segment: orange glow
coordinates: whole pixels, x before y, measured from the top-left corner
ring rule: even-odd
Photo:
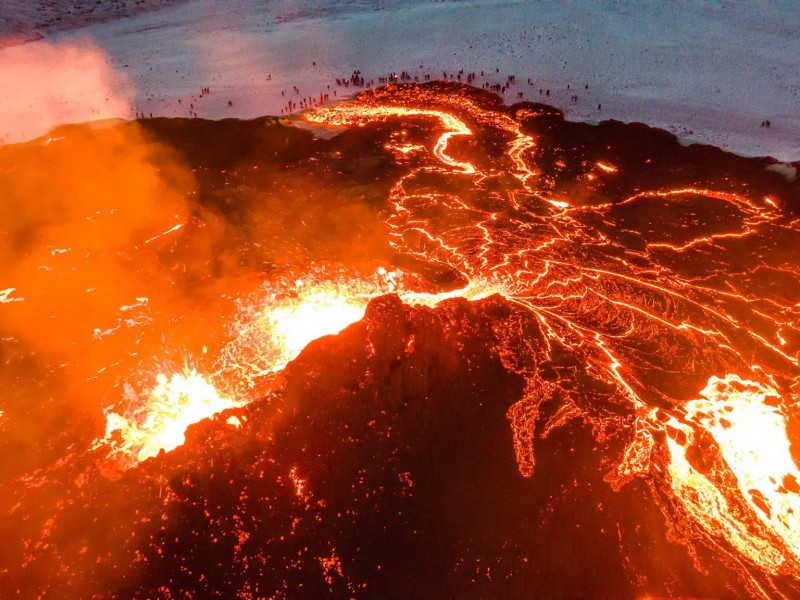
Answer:
[[[295,117],[244,123],[154,119],[110,127],[68,126],[40,142],[0,147],[0,189],[12,210],[0,218],[2,352],[0,430],[16,459],[5,464],[9,541],[10,588],[36,595],[47,574],[64,574],[64,589],[89,598],[117,575],[124,586],[160,576],[163,594],[281,594],[305,581],[360,597],[402,571],[390,563],[380,575],[353,550],[363,535],[419,527],[413,520],[455,505],[453,531],[478,541],[471,550],[443,547],[455,583],[477,570],[465,589],[520,591],[541,569],[576,563],[547,553],[546,539],[592,547],[586,582],[612,557],[618,566],[600,585],[623,581],[630,595],[732,593],[745,588],[755,597],[791,597],[800,587],[800,279],[796,182],[764,174],[764,164],[697,146],[689,150],[641,127],[571,125],[552,109],[510,107],[478,90],[439,83],[365,88],[350,104],[325,105]],[[495,490],[471,486],[475,501],[450,503],[473,472],[465,462],[487,449],[491,482],[535,492],[494,503]],[[233,575],[216,579],[203,556],[217,547]],[[543,593],[586,588],[581,581],[559,576],[543,581]],[[452,465],[455,485],[433,495],[429,484]],[[432,448],[435,465],[416,459]],[[475,514],[485,527],[470,531]],[[514,514],[530,522],[515,528]]]
[[[597,263],[561,261],[556,250],[569,245],[572,236],[581,238],[581,212],[604,214],[613,205],[580,206],[548,194],[535,165],[536,139],[525,133],[519,123],[503,113],[482,108],[468,98],[438,94],[416,89],[405,99],[401,89],[360,96],[358,103],[317,109],[303,116],[307,121],[332,126],[361,126],[390,118],[436,118],[444,129],[431,151],[439,161],[414,170],[397,182],[390,195],[391,212],[387,220],[394,247],[403,254],[447,265],[474,285],[495,291],[534,314],[546,336],[569,348],[580,349],[588,364],[619,389],[638,413],[648,405],[635,384],[635,366],[622,354],[627,344],[643,331],[660,330],[675,335],[712,339],[735,354],[732,331],[747,337],[763,349],[797,365],[797,359],[758,332],[743,326],[734,316],[713,302],[699,303],[697,294],[738,302],[740,296],[704,286],[660,281],[633,261],[618,257],[610,269]],[[477,125],[502,131],[507,136],[505,154],[510,171],[522,186],[519,194],[550,206],[548,232],[532,247],[509,242],[502,224],[511,222],[523,228],[528,223],[514,222],[511,210],[525,210],[512,192],[509,206],[482,207],[454,194],[414,191],[415,176],[428,173],[469,174],[476,183],[495,176],[492,170],[481,171],[479,162],[468,162],[445,152],[451,135],[470,136]],[[636,202],[680,203],[698,196],[710,204],[724,206],[741,217],[736,230],[705,233],[688,226],[686,242],[646,240],[646,252],[693,252],[712,245],[746,238],[778,218],[773,202],[759,203],[734,193],[696,188],[644,191],[614,204],[615,208]],[[520,471],[527,476],[533,475],[532,439],[537,407],[547,394],[529,392],[510,413]],[[611,311],[631,324],[621,332],[607,332],[591,322],[591,308]],[[651,307],[646,297],[655,292],[681,308],[668,316]],[[653,445],[650,420],[643,418],[636,440]],[[595,167],[606,174],[618,173],[618,167],[607,161],[595,161]],[[627,456],[632,460],[650,454],[639,446],[630,448]],[[619,472],[639,472],[637,468],[624,462]],[[431,219],[427,210],[436,205],[441,214]],[[688,313],[699,309],[700,318],[688,319]],[[542,390],[541,381],[528,389]],[[574,313],[576,303],[587,308]],[[386,99],[390,105],[377,104]]]
[[[296,357],[309,342],[323,336],[338,333],[351,324],[360,320],[363,316],[368,299],[348,295],[345,290],[331,286],[303,288],[296,299],[292,299],[263,313],[257,323],[258,327],[270,332],[271,342],[280,352],[273,369],[280,369],[290,360]]]
[[[735,375],[710,379],[699,400],[687,402],[665,416],[647,400],[628,350],[652,336],[671,346],[675,339],[717,347],[731,364],[749,364],[741,345],[745,339],[766,356],[793,368],[798,362],[783,334],[789,324],[767,311],[757,315],[775,326],[774,335],[767,335],[743,322],[736,309],[754,301],[732,290],[679,278],[667,267],[642,268],[638,261],[616,256],[612,262],[560,260],[559,249],[569,246],[571,236],[581,239],[581,213],[599,215],[634,202],[687,215],[683,233],[663,237],[656,225],[642,237],[647,264],[659,265],[659,256],[693,255],[758,236],[781,217],[776,200],[768,197],[762,202],[729,192],[689,187],[641,192],[614,204],[574,205],[562,196],[549,196],[534,165],[536,141],[503,116],[467,101],[435,98],[442,106],[460,102],[450,119],[445,108],[418,109],[410,106],[371,106],[374,99],[366,95],[361,105],[320,109],[305,117],[315,123],[362,125],[391,117],[435,116],[445,129],[431,153],[439,160],[404,176],[392,190],[389,224],[394,246],[404,254],[445,264],[474,285],[477,280],[533,314],[544,332],[546,356],[555,342],[580,354],[587,367],[616,388],[638,416],[631,442],[609,482],[616,487],[635,475],[652,476],[659,453],[669,454],[668,476],[681,511],[716,540],[723,540],[742,556],[770,572],[797,572],[800,549],[800,475],[790,456],[785,414],[776,402],[776,386],[744,380]],[[510,206],[480,205],[453,193],[420,191],[414,178],[421,173],[470,174],[477,183],[494,176],[491,171],[445,152],[451,135],[467,136],[480,124],[508,133],[505,154],[521,187],[519,197],[548,205],[552,232],[533,245],[510,243],[502,223],[512,221],[511,210],[525,210],[515,195],[509,194]],[[540,403],[559,393],[558,386],[525,372],[528,383],[524,396],[508,410],[520,474],[534,476],[534,442],[537,432]],[[693,205],[700,199],[719,214],[732,215],[725,227],[699,222]],[[710,436],[720,448],[709,473],[701,472],[693,461]],[[600,173],[585,175],[595,182],[601,174],[618,174],[618,166],[604,160],[593,163]],[[566,401],[553,424],[581,416],[578,408]],[[668,311],[649,301],[654,294],[665,299]],[[598,232],[591,235],[613,248],[615,243]],[[609,314],[607,325],[591,315]],[[436,206],[440,214],[430,216],[430,206]]]
[[[726,538],[743,556],[775,575],[800,559],[800,473],[791,456],[785,418],[776,389],[729,374],[724,378],[712,377],[698,400],[689,401],[683,408],[685,416],[671,418],[668,425],[686,436],[671,435],[668,439],[670,459],[669,468],[673,489],[689,515],[712,535]],[[689,448],[698,443],[701,431],[710,434],[719,448],[719,455],[724,462],[714,458],[710,472],[700,473],[687,457]],[[727,466],[737,482],[738,489],[734,490],[719,485]]]
[[[220,396],[212,384],[194,370],[181,374],[177,373],[169,377],[161,372],[156,378],[157,385],[148,396],[145,405],[135,410],[138,415],[144,415],[142,420],[125,417],[116,413],[107,414],[106,439],[118,432],[121,437],[121,444],[114,449],[130,459],[137,461],[142,461],[157,455],[161,450],[169,452],[185,442],[184,434],[188,426],[219,412],[242,404]]]
[[[597,161],[596,166],[602,170],[607,173],[616,173],[618,170],[616,166],[612,164],[603,162]]]
[[[306,283],[301,280],[295,281],[290,291],[272,293],[253,319],[242,326],[237,335],[223,351],[218,372],[227,379],[242,379],[248,384],[244,388],[226,380],[226,389],[231,389],[236,401],[221,395],[209,381],[194,370],[168,378],[163,374],[157,375],[157,384],[143,405],[133,408],[136,416],[127,418],[115,412],[108,413],[105,442],[115,434],[121,436],[123,441],[112,449],[123,456],[125,464],[139,462],[156,455],[162,450],[169,452],[183,443],[185,430],[190,425],[226,409],[246,404],[254,398],[247,395],[247,388],[252,388],[259,378],[282,369],[313,340],[339,332],[362,318],[370,299],[389,292],[397,292],[407,303],[433,306],[448,298],[460,297],[479,299],[497,291],[486,286],[471,285],[466,288],[438,294],[402,290],[402,273],[380,269],[372,279],[341,278],[338,283]],[[237,429],[241,427],[240,418],[231,416],[225,422]]]
[[[223,380],[238,400],[221,395],[209,381],[194,370],[168,378],[162,373],[156,377],[156,386],[143,404],[133,409],[137,418],[128,418],[113,412],[107,414],[106,441],[117,431],[123,442],[112,449],[124,458],[123,463],[135,464],[158,454],[162,449],[168,452],[184,443],[184,432],[188,426],[229,408],[244,405],[255,398],[245,396],[246,392],[227,380],[242,377],[252,386],[255,379],[283,368],[311,341],[325,335],[336,333],[362,318],[369,296],[348,295],[348,289],[329,285],[306,286],[299,279],[292,294],[273,295],[252,320],[242,327],[237,336],[223,351],[219,373],[226,376]],[[225,422],[238,430],[241,426],[241,421],[232,415]]]
[[[374,279],[361,279],[336,275],[331,282],[324,273],[307,272],[304,280],[298,279],[292,282],[275,282],[265,285],[263,297],[254,299],[233,332],[233,339],[223,348],[219,361],[219,369],[235,394],[241,396],[249,395],[259,379],[282,369],[292,360],[313,340],[323,336],[337,333],[362,318],[370,298],[388,292],[395,291],[394,274],[381,270]]]
[[[716,543],[722,542],[743,558],[771,573],[800,572],[800,474],[789,452],[785,410],[770,372],[786,377],[799,364],[793,341],[795,308],[782,299],[761,302],[730,284],[681,273],[679,261],[757,236],[781,218],[778,202],[768,197],[758,201],[730,192],[691,187],[642,191],[617,201],[576,199],[541,180],[536,165],[537,140],[506,114],[464,100],[435,97],[438,103],[383,106],[363,103],[320,108],[303,116],[310,123],[331,126],[360,126],[389,120],[435,122],[435,130],[411,129],[382,147],[411,168],[391,187],[384,219],[390,245],[397,254],[439,267],[468,284],[454,291],[431,293],[412,275],[380,269],[372,275],[314,267],[265,282],[258,298],[241,299],[246,306],[221,349],[211,351],[214,384],[193,371],[169,378],[159,374],[156,387],[129,416],[109,413],[105,442],[120,438],[115,449],[133,464],[183,444],[186,427],[218,412],[257,399],[260,384],[297,357],[315,339],[340,332],[362,318],[371,298],[394,292],[406,303],[433,306],[448,298],[479,299],[497,292],[529,316],[542,336],[541,346],[527,348],[545,363],[566,350],[599,382],[614,389],[613,399],[632,411],[632,440],[609,481],[616,487],[638,474],[669,487],[680,516]],[[507,412],[519,471],[525,477],[535,476],[534,441],[569,420],[585,416],[560,382],[545,381],[521,358],[505,356],[504,365],[527,379],[524,394]],[[645,366],[651,356],[668,361],[681,352],[704,381],[710,372],[736,372],[755,360],[777,366],[750,381],[734,374],[710,378],[699,399],[683,402],[662,393],[672,409],[654,408],[651,394],[659,379],[682,377],[684,365]],[[175,214],[136,238],[140,245],[181,237],[186,217]],[[476,152],[470,138],[487,127],[495,130],[504,150],[493,163]],[[636,235],[635,249],[616,242],[618,209],[635,203],[643,222],[630,225],[625,234]],[[678,233],[646,220],[656,211],[686,215]],[[557,397],[564,403],[542,432],[539,405]],[[27,287],[0,290],[1,303],[36,299]],[[586,177],[601,185],[606,174],[619,173],[616,165],[598,161]],[[701,201],[726,217],[709,224],[690,205]],[[308,486],[294,467],[289,474],[298,497],[308,498]],[[232,415],[224,421],[233,429],[243,428],[244,418]],[[704,364],[710,348],[719,349],[718,362]],[[482,192],[460,194],[454,181]]]
[[[313,272],[306,273],[306,277],[285,285],[268,284],[266,297],[254,303],[255,311],[238,326],[233,340],[223,349],[220,361],[220,371],[226,373],[226,378],[244,382],[237,393],[244,394],[254,387],[259,378],[281,370],[303,350],[311,341],[327,335],[335,334],[361,319],[371,299],[389,293],[397,293],[403,301],[409,304],[433,306],[446,299],[456,297],[478,299],[499,291],[485,283],[474,282],[465,288],[441,293],[427,293],[406,289],[405,273],[380,268],[370,278]]]
[[[341,105],[331,108],[320,108],[311,113],[304,115],[305,119],[312,123],[333,126],[353,125],[362,126],[371,121],[400,117],[433,117],[440,121],[445,130],[441,135],[433,149],[433,153],[445,164],[458,169],[465,174],[475,173],[475,168],[471,163],[457,160],[447,154],[448,142],[452,136],[467,136],[473,133],[465,123],[454,115],[440,110],[399,107],[348,105]]]

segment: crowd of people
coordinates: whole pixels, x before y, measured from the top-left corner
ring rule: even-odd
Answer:
[[[474,86],[479,78],[484,79],[481,88],[504,95],[516,84],[516,75],[508,74],[502,83],[493,83],[487,79],[499,75],[501,69],[497,68],[493,73],[471,71],[465,73],[464,69],[454,72],[442,71],[440,80],[464,82]],[[280,114],[288,114],[322,105],[333,98],[338,99],[338,91],[329,84],[326,91],[318,94],[300,97],[300,88],[296,85],[292,85],[291,90],[281,90],[281,97],[291,96],[280,109]],[[429,73],[414,75],[408,71],[404,70],[399,73],[393,72],[378,78],[378,85],[392,83],[427,82],[437,79]],[[358,88],[371,89],[375,84],[375,79],[366,79],[360,70],[354,70],[349,76],[336,78],[334,84],[338,88]],[[546,98],[551,97],[551,89],[544,87],[538,89],[538,95]],[[524,101],[529,95],[523,90],[516,90],[516,100]],[[200,89],[199,99],[211,94],[210,87],[205,86]],[[580,101],[579,94],[571,93],[568,101],[577,105]],[[189,103],[189,117],[199,117],[193,103]],[[771,128],[771,120],[762,120],[760,128]],[[146,118],[145,112],[136,111],[136,118]],[[527,78],[527,86],[535,86],[535,81],[531,78]],[[602,104],[598,102],[596,110],[602,112]],[[227,103],[229,108],[233,108],[233,101],[229,99]],[[583,87],[586,92],[590,89],[587,82]],[[566,84],[566,90],[571,92],[571,84]],[[272,77],[270,73],[265,80],[271,81]],[[182,99],[176,100],[181,105]],[[148,115],[152,119],[152,112]]]

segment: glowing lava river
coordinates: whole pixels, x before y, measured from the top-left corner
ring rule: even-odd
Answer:
[[[505,107],[497,97],[465,85],[392,85],[288,119],[221,121],[153,119],[104,127],[68,126],[35,143],[0,148],[0,181],[6,208],[2,217],[0,468],[0,587],[3,597],[84,598],[487,598],[800,597],[800,187],[795,166],[739,157],[708,146],[682,146],[671,134],[634,123],[570,124],[552,107],[527,103]]]

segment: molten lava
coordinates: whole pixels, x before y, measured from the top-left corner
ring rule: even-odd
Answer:
[[[380,268],[370,279],[341,278],[335,282],[319,283],[319,273],[309,272],[310,282],[296,280],[268,291],[266,299],[258,310],[246,312],[247,320],[235,328],[235,338],[223,349],[216,373],[217,378],[222,377],[222,389],[229,390],[234,399],[223,396],[211,382],[193,370],[170,377],[160,373],[156,378],[156,385],[143,403],[133,398],[133,417],[127,418],[113,411],[107,415],[105,441],[120,437],[121,442],[112,446],[113,453],[123,457],[123,463],[130,465],[157,455],[162,450],[169,451],[184,443],[184,433],[187,427],[226,409],[244,405],[254,399],[247,394],[261,378],[281,370],[313,340],[339,332],[362,318],[369,300],[387,292],[397,293],[409,304],[433,306],[446,299],[456,297],[479,299],[497,291],[486,286],[474,285],[449,292],[434,293],[416,292],[403,289],[403,273]]]
[[[389,225],[394,245],[400,252],[447,265],[469,281],[484,278],[505,297],[530,311],[547,334],[542,347],[530,351],[551,361],[556,347],[571,349],[639,415],[633,439],[617,471],[649,476],[656,439],[664,434],[664,426],[653,416],[651,392],[661,371],[669,379],[669,355],[686,344],[740,371],[721,380],[713,377],[701,394],[709,400],[687,402],[677,409],[685,415],[680,425],[671,416],[666,430],[680,432],[684,445],[697,445],[698,427],[720,447],[716,477],[698,472],[672,437],[667,437],[673,492],[684,512],[713,536],[724,539],[743,557],[770,572],[800,575],[797,558],[798,472],[790,456],[785,421],[776,407],[764,405],[765,396],[780,397],[772,387],[742,378],[765,380],[763,367],[753,366],[753,357],[797,378],[798,359],[786,350],[780,333],[789,305],[782,299],[771,304],[683,271],[675,257],[695,251],[695,260],[717,249],[763,235],[784,225],[775,201],[698,187],[682,187],[634,194],[615,203],[575,203],[536,171],[537,141],[509,117],[459,98],[458,117],[444,109],[416,108],[427,99],[424,92],[409,101],[405,94],[377,93],[360,104],[318,109],[305,118],[314,123],[364,126],[367,122],[435,116],[445,129],[431,151],[438,162],[425,164],[405,175],[392,189]],[[534,443],[541,405],[556,396],[565,394],[564,418],[591,418],[577,407],[566,388],[522,367],[530,379],[525,397],[509,410],[520,473],[534,476]],[[453,157],[447,146],[453,135],[466,137],[488,127],[506,136],[505,158],[520,188],[507,191],[508,202],[485,184],[497,176],[496,172]],[[433,174],[449,177],[469,177],[482,194],[458,195],[427,183]],[[623,206],[642,205],[630,212],[649,222],[650,229],[628,230]],[[617,176],[620,169],[608,160],[597,160],[598,175]],[[671,225],[659,223],[662,215],[685,220],[673,233]],[[742,309],[758,303],[757,324]],[[633,234],[637,241],[626,248],[615,239]],[[700,215],[706,210],[727,222],[724,226]],[[746,500],[747,512],[735,507],[739,495]],[[453,98],[437,98],[438,106],[452,106]],[[586,179],[597,180],[588,163]],[[593,254],[582,255],[581,246],[593,248]],[[694,368],[707,360],[697,355]],[[542,202],[557,210],[542,210]]]
[[[142,405],[134,407],[135,417],[130,419],[113,412],[107,415],[106,439],[119,435],[121,439],[115,451],[139,461],[155,456],[162,450],[168,452],[183,444],[187,427],[217,413],[242,404],[220,396],[212,384],[194,370],[183,373],[175,373],[170,377],[160,372],[156,377],[156,385]]]
[[[44,469],[26,471],[6,508],[26,515],[13,556],[22,567],[9,585],[39,592],[22,581],[44,563],[49,572],[68,573],[68,589],[84,573],[95,596],[109,579],[122,578],[130,595],[283,597],[303,588],[308,595],[391,596],[732,596],[791,598],[800,594],[800,477],[796,442],[800,373],[799,185],[761,163],[691,146],[638,126],[569,124],[551,107],[528,104],[509,107],[475,89],[437,85],[388,86],[302,115],[304,129],[271,120],[243,124],[147,123],[167,138],[187,127],[185,145],[199,183],[179,196],[188,203],[154,222],[141,215],[128,251],[106,232],[114,252],[88,246],[79,257],[53,242],[31,253],[32,283],[52,271],[82,294],[101,294],[70,260],[102,260],[107,279],[122,267],[147,266],[109,293],[114,309],[75,331],[97,331],[85,345],[56,344],[40,331],[27,332],[37,287],[10,279],[0,294],[2,310],[9,311],[3,341],[15,346],[5,362],[43,373],[77,370],[109,400],[104,438],[67,454]],[[114,488],[92,465],[109,454],[128,470],[118,489],[141,493],[130,513],[130,529],[112,522],[125,506],[104,499],[109,535],[74,543],[65,522]],[[193,369],[149,375],[149,365],[202,346],[205,352]],[[220,158],[196,142],[210,131],[222,132],[244,156]],[[55,518],[41,510],[49,477],[59,495]],[[25,407],[19,402],[0,411],[5,432]],[[229,414],[204,422],[186,442],[186,428],[225,410]],[[19,247],[34,243],[17,231]],[[108,569],[92,580],[94,564]]]
[[[278,307],[263,316],[268,322],[268,329],[273,332],[272,339],[276,346],[282,348],[282,355],[288,359],[295,357],[309,342],[323,336],[338,333],[347,326],[361,319],[367,306],[363,303],[357,303],[343,295],[341,291],[318,289],[306,294],[296,305]]]
[[[254,318],[239,330],[236,338],[225,349],[224,356],[227,361],[219,370],[227,374],[236,366],[247,360],[246,376],[252,385],[252,379],[281,369],[313,340],[325,335],[337,333],[363,316],[368,299],[352,294],[352,290],[334,285],[308,286],[298,279],[293,294],[273,296],[268,304],[255,313]],[[155,456],[162,450],[169,451],[184,443],[184,433],[187,427],[226,409],[243,405],[252,400],[245,395],[234,400],[223,396],[208,379],[193,370],[168,377],[162,373],[156,377],[156,385],[143,404],[134,404],[135,418],[129,419],[114,412],[107,414],[106,441],[118,435],[122,441],[113,447],[114,453],[122,455],[128,464]]]
[[[669,473],[676,493],[686,509],[712,539],[726,540],[751,561],[773,574],[793,573],[800,565],[800,470],[792,458],[787,433],[787,424],[778,392],[773,388],[729,374],[725,378],[712,377],[698,400],[689,401],[681,407],[680,413],[668,420]],[[729,489],[730,482],[735,482],[737,489]]]
[[[649,408],[647,374],[632,362],[631,346],[665,335],[657,345],[676,345],[684,337],[701,346],[718,344],[727,364],[744,367],[737,348],[746,339],[768,360],[796,366],[798,360],[764,334],[744,325],[734,313],[746,297],[668,271],[672,256],[754,236],[780,219],[773,202],[760,202],[733,193],[697,188],[680,188],[637,193],[614,204],[574,205],[568,197],[551,192],[535,166],[536,140],[511,117],[466,100],[433,95],[434,107],[419,108],[426,94],[406,106],[407,96],[377,93],[373,101],[317,109],[303,117],[310,123],[334,127],[366,126],[373,122],[434,120],[442,127],[426,161],[420,143],[399,144],[404,159],[421,163],[397,182],[390,193],[390,212],[386,220],[392,246],[402,254],[448,267],[470,282],[466,288],[447,293],[418,293],[395,285],[342,275],[330,281],[316,274],[273,291],[264,306],[238,329],[236,336],[224,350],[219,371],[249,382],[280,370],[315,338],[336,333],[362,318],[368,300],[388,291],[398,292],[406,302],[434,306],[445,297],[479,297],[498,292],[532,314],[545,333],[545,348],[530,348],[534,354],[552,355],[556,346],[573,349],[600,379],[618,388],[619,400],[640,414],[636,435],[618,471],[647,474],[662,424]],[[778,391],[741,378],[753,376],[749,369],[721,380],[712,377],[700,400],[684,403],[666,424],[670,482],[683,510],[711,536],[721,537],[745,558],[772,572],[786,572],[785,562],[797,563],[796,512],[800,507],[796,469],[789,456],[785,424],[777,408],[764,405],[764,398]],[[185,387],[162,378],[150,398],[145,423],[136,427],[112,412],[108,430],[122,432],[123,447],[141,460],[179,445],[186,425],[236,404],[219,397],[210,385],[191,374]],[[654,203],[677,215],[685,203],[690,214],[701,201],[737,223],[734,229],[719,229],[710,222],[703,232],[664,236],[652,229],[641,236],[648,262],[641,266],[641,254],[615,251],[614,231],[595,219],[613,219],[623,206]],[[469,141],[475,130],[495,129],[504,139],[507,167],[520,186],[508,192],[508,203],[492,192],[474,196],[430,189],[430,178],[467,178],[480,188],[499,174],[476,161],[456,157],[450,146],[456,138]],[[530,380],[525,396],[509,410],[520,473],[528,477],[535,475],[534,443],[540,406],[561,391],[560,385],[543,381],[527,366],[517,366]],[[700,472],[686,456],[703,432],[720,447],[713,476]],[[569,255],[577,242],[598,245],[597,255],[580,263]],[[617,176],[619,168],[605,159],[588,165],[587,179],[594,181],[593,166],[604,176]],[[537,205],[550,207],[542,219],[534,209]],[[565,414],[580,415],[581,411],[570,407]],[[522,242],[525,231],[535,243]]]

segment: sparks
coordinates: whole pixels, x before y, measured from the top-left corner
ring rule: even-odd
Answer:
[[[191,425],[224,410],[238,406],[237,402],[221,396],[210,382],[194,370],[183,373],[177,373],[169,377],[162,373],[157,375],[155,388],[149,393],[145,405],[136,409],[136,416],[143,415],[140,420],[135,417],[129,418],[114,412],[107,414],[106,440],[117,434],[121,438],[117,451],[140,462],[157,455],[161,450],[168,452],[183,444],[185,440],[185,430]]]

